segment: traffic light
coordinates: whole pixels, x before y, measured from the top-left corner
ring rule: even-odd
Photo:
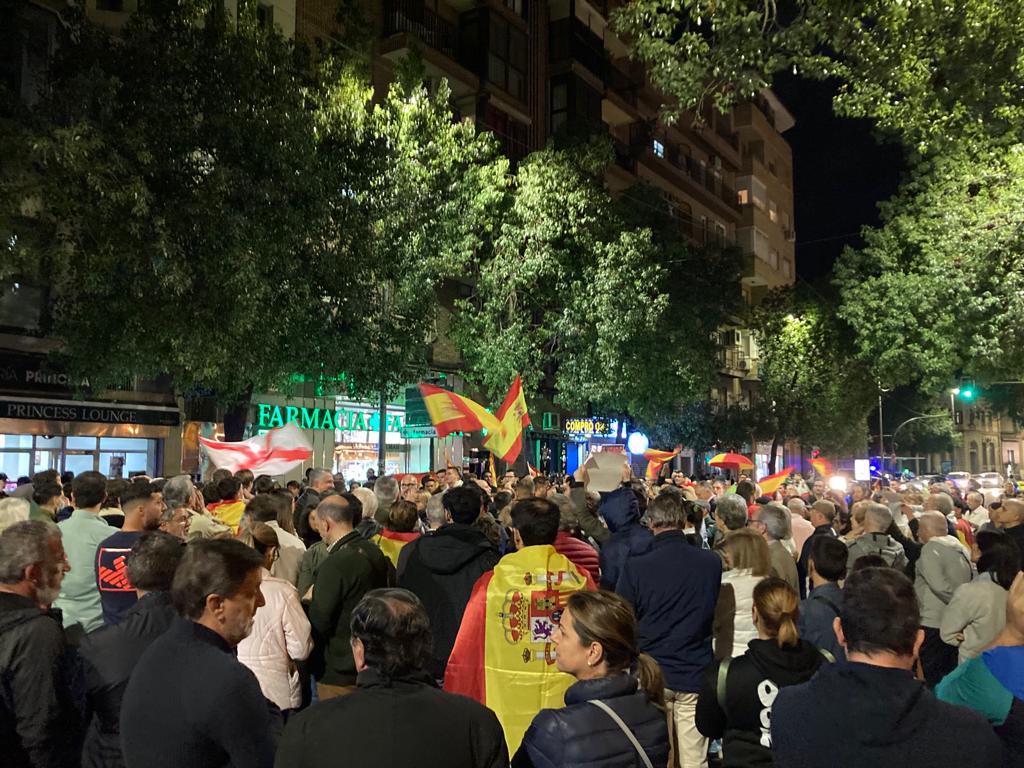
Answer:
[[[969,402],[973,400],[975,396],[975,390],[970,386],[961,389],[960,393],[960,397],[965,401]]]

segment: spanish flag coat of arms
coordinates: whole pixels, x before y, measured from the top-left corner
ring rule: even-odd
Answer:
[[[446,669],[444,690],[474,698],[495,712],[503,728],[510,755],[514,755],[532,719],[543,708],[562,708],[565,690],[574,682],[571,676],[557,670],[552,636],[569,596],[576,591],[596,588],[592,579],[549,545],[528,546],[502,558],[492,571],[483,575],[474,586]]]

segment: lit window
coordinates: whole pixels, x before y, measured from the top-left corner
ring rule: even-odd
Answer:
[[[652,142],[652,146],[655,156],[661,158],[665,158],[665,145],[660,141],[655,138]]]
[[[745,189],[739,189],[738,192],[738,201],[740,205],[748,205],[750,202],[750,194],[749,190]]]
[[[769,217],[772,222],[778,222],[778,211],[776,203],[773,201],[769,201],[768,205],[768,209]]]

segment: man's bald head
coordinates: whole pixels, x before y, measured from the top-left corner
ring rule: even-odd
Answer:
[[[997,516],[994,512],[993,517],[1000,527],[1014,527],[1024,523],[1024,503],[1020,500],[1011,498],[1003,500]]]
[[[925,509],[931,511],[936,511],[945,516],[952,514],[955,506],[952,498],[948,493],[942,492],[930,494],[925,505]]]

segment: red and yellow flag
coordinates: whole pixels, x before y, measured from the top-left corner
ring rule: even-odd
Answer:
[[[403,547],[409,543],[419,538],[421,534],[418,532],[411,532],[405,533],[392,531],[386,528],[378,535],[373,537],[373,541],[391,561],[397,569],[399,556]]]
[[[484,447],[508,463],[513,463],[521,452],[523,430],[531,423],[522,387],[521,378],[517,375],[497,413],[497,418],[500,426],[496,433],[490,433],[484,442]]]
[[[821,475],[825,477],[830,477],[833,473],[833,468],[831,463],[828,459],[822,458],[812,458],[810,461],[811,466]]]
[[[486,429],[490,432],[497,432],[500,427],[499,421],[481,405],[468,398],[430,384],[420,384],[419,387],[432,423],[436,429],[439,437],[445,437],[453,432],[471,432]]]
[[[660,451],[652,449],[646,449],[643,453],[644,458],[648,459],[648,463],[645,475],[646,479],[650,481],[656,480],[663,464],[675,458],[681,451],[681,446],[679,446],[673,451]]]
[[[795,467],[791,466],[785,468],[781,471],[765,477],[757,481],[763,495],[771,495],[789,478]]]
[[[510,754],[515,754],[530,723],[541,708],[562,708],[565,690],[574,682],[573,677],[557,670],[552,635],[569,596],[576,591],[596,588],[592,579],[550,545],[528,547],[503,557],[494,570],[483,575],[474,586],[447,666],[444,684],[445,690],[474,698],[495,712],[503,728]]]

